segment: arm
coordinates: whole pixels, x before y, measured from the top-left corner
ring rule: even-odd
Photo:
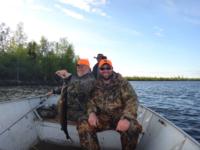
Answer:
[[[48,92],[47,96],[48,94],[49,96],[53,94],[59,94],[57,95],[61,94],[61,93],[63,86],[66,86],[67,86],[70,81],[72,75],[69,76],[63,80],[64,83],[62,84],[64,85],[53,89],[49,92]]]
[[[48,92],[47,95],[48,97],[52,95],[53,94],[61,94],[61,89],[63,88],[58,87],[60,88],[56,88],[55,90],[55,88]]]
[[[90,125],[96,127],[98,123],[98,119],[96,115],[97,111],[97,105],[95,101],[95,92],[93,95],[93,98],[90,99],[87,105],[87,109],[88,107],[87,111],[89,118],[88,116],[88,121]]]
[[[71,77],[71,72],[70,74],[67,70],[63,69],[64,70],[59,70],[54,73],[63,79],[65,79],[69,77],[70,75]]]
[[[55,73],[55,78],[58,83],[59,81],[61,85],[62,82],[62,86],[52,89],[51,91],[46,94],[49,96],[51,96],[53,94],[59,94],[57,95],[61,94],[63,86],[69,85],[68,84],[70,81],[72,75],[65,70],[60,70]],[[66,78],[63,77],[64,75],[65,77]]]
[[[57,87],[59,88],[54,88],[52,91],[53,94],[61,94],[62,87]]]
[[[94,92],[92,98],[88,101],[87,106],[87,114],[89,115],[91,113],[95,113],[96,115],[97,111],[97,105],[95,101],[95,94]]]
[[[98,119],[96,115],[97,111],[96,106],[96,104],[94,100],[91,100],[88,104],[88,114],[89,118],[88,116],[88,121],[90,125],[96,127],[98,123]]]
[[[123,116],[122,114],[121,119],[127,119],[129,120],[136,119],[137,115],[138,103],[138,99],[136,94],[134,90],[128,81],[124,80],[121,87],[122,99],[123,102],[125,106],[124,105]]]
[[[129,85],[128,81],[124,80],[122,83],[121,89],[122,97],[122,101],[124,104],[124,108],[123,113],[120,120],[119,121],[117,125],[116,130],[121,131],[127,131],[130,127],[130,126],[134,127],[133,126],[131,119],[132,120],[136,121],[137,113],[138,103],[137,96],[134,90],[130,84]]]

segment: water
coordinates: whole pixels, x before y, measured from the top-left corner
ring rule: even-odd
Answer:
[[[141,103],[148,107],[157,112],[171,121],[176,125],[181,128],[187,133],[200,142],[200,81],[130,81],[133,86],[139,98],[140,103]]]
[[[1,87],[0,85],[0,101],[4,101],[8,100],[19,99],[23,97],[30,97],[34,96],[43,95],[45,94],[52,89],[52,87],[46,86],[6,86],[8,87],[3,86]]]

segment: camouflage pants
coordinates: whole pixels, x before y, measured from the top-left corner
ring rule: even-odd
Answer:
[[[79,135],[81,147],[82,147],[88,150],[100,150],[100,148],[97,137],[96,132],[98,132],[106,130],[115,130],[120,117],[112,116],[110,116],[101,114],[96,117],[98,117],[99,123],[97,127],[91,127],[87,121],[88,120],[83,120],[78,122],[77,128]],[[131,125],[127,132],[119,132],[121,137],[122,149],[123,150],[134,150],[136,147],[139,135],[140,134],[142,130],[142,126],[136,120],[134,121],[130,121]]]

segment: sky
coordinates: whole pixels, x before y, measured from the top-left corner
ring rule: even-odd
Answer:
[[[0,0],[0,23],[4,22],[8,26],[16,30],[16,26],[19,22],[23,22],[25,32],[28,36],[28,40],[40,41],[41,36],[45,36],[50,41],[58,41],[59,38],[66,37],[73,45],[75,50],[75,54],[83,58],[88,58],[92,68],[96,61],[94,58],[98,53],[102,53],[112,61],[114,70],[120,73],[124,76],[130,76],[175,77],[179,76],[184,77],[200,77],[200,0],[41,0]]]

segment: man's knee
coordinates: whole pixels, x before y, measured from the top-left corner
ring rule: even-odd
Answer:
[[[138,121],[136,120],[134,120],[130,122],[130,129],[129,127],[128,132],[132,132],[133,133],[138,134],[142,133],[142,127]]]
[[[124,132],[122,133],[121,134],[121,140],[122,146],[122,150],[135,150],[137,146],[139,134],[140,133],[134,132],[129,133],[131,132]]]
[[[138,141],[139,135],[142,131],[142,127],[137,120],[132,121],[130,122],[131,124],[130,128],[125,132],[119,133],[121,134],[122,150],[134,150],[136,148]]]

